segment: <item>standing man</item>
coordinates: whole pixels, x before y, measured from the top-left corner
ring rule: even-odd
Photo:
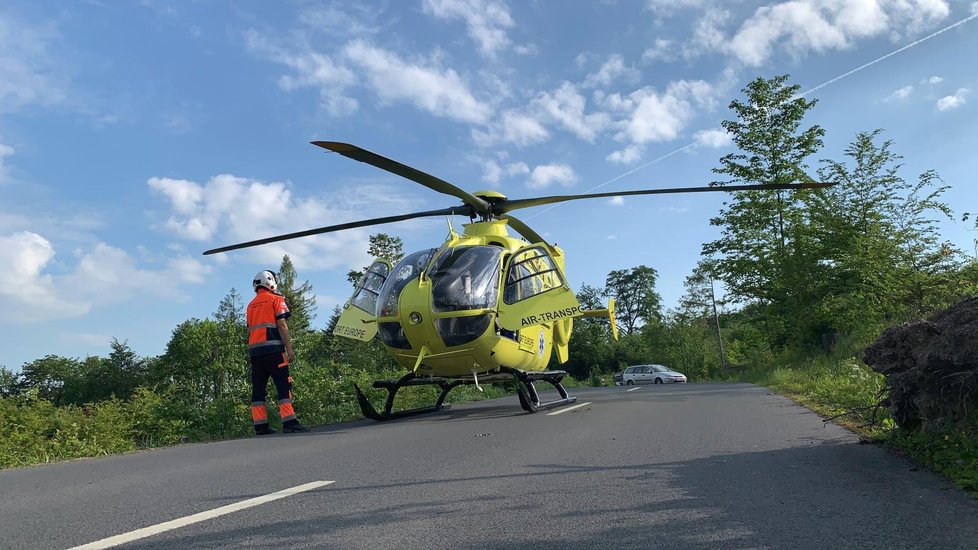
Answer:
[[[251,367],[252,395],[252,416],[256,435],[265,435],[275,433],[274,429],[268,426],[266,407],[267,385],[269,376],[273,379],[277,392],[279,412],[283,425],[283,433],[308,432],[308,428],[299,423],[292,404],[292,379],[289,374],[289,364],[296,359],[286,320],[291,314],[283,296],[276,292],[277,284],[275,273],[264,269],[254,276],[253,285],[256,295],[247,308],[247,321],[249,332],[249,352]]]

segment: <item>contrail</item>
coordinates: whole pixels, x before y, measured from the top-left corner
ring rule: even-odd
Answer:
[[[978,18],[978,12],[972,15],[920,39],[882,56],[814,87],[798,95],[797,97],[802,97],[849,76],[888,58],[922,43],[974,19]]]
[[[802,97],[832,84],[849,76],[918,45],[977,18],[978,12],[967,17],[937,31],[844,73],[813,87],[806,91],[796,95],[795,98]],[[699,143],[695,141],[663,155],[589,189],[584,193],[589,193],[596,190],[658,162],[696,146]],[[567,203],[558,203],[527,217],[533,218]]]

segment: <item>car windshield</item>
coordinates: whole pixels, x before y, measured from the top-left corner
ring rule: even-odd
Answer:
[[[669,369],[663,366],[659,365],[654,365],[651,367],[654,372],[664,373],[665,372],[669,372]]]

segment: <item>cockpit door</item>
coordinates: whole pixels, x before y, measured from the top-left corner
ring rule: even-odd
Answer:
[[[387,260],[377,259],[371,264],[366,273],[357,286],[350,300],[346,303],[333,331],[333,334],[365,342],[371,340],[377,333],[377,327],[375,314],[377,301],[381,288],[391,272],[392,266]]]
[[[545,244],[535,244],[522,249],[510,256],[504,265],[505,279],[502,298],[499,302],[497,319],[500,326],[508,330],[516,330],[545,323],[551,323],[579,315],[581,310],[580,305],[574,293],[570,288]]]

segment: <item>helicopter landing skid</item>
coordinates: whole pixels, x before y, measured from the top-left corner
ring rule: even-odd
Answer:
[[[388,393],[383,412],[378,412],[372,405],[357,385],[354,385],[359,405],[365,417],[377,421],[383,421],[446,410],[452,405],[443,403],[450,391],[458,386],[476,384],[477,378],[466,378],[452,379],[437,377],[419,377],[411,371],[397,380],[381,380],[373,382],[373,387],[386,389]],[[527,412],[532,413],[574,403],[578,398],[569,396],[560,381],[567,375],[565,371],[526,372],[501,366],[499,372],[513,377],[516,382],[517,394],[522,408]],[[442,389],[433,406],[394,411],[393,407],[396,394],[404,386],[436,385]],[[544,381],[553,385],[560,395],[561,399],[548,402],[541,402],[540,397],[534,385],[538,381]],[[497,375],[490,378],[490,382],[500,382]]]
[[[382,421],[441,411],[450,408],[451,404],[444,404],[444,400],[449,392],[457,386],[470,383],[466,380],[450,380],[443,378],[418,378],[414,372],[406,374],[397,380],[381,380],[373,382],[373,388],[385,388],[388,392],[383,412],[379,413],[371,404],[367,398],[356,384],[354,385],[359,405],[365,417],[377,421]],[[394,401],[396,394],[403,386],[421,386],[424,385],[436,385],[440,387],[441,391],[434,406],[422,407],[397,411],[393,411]]]
[[[521,407],[527,412],[532,413],[554,408],[577,402],[577,397],[570,397],[561,382],[567,373],[562,371],[525,372],[501,366],[500,371],[510,374],[516,379],[517,392]],[[535,381],[544,381],[550,383],[558,392],[562,399],[546,402],[541,402],[539,395],[534,385]]]

